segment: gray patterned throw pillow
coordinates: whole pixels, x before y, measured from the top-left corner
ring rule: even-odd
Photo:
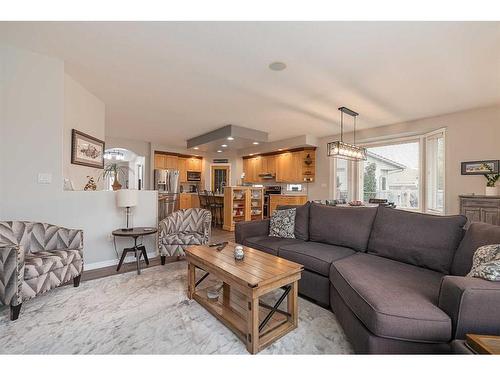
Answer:
[[[500,244],[494,244],[483,246],[478,248],[474,254],[473,259],[473,264],[471,270],[467,276],[480,278],[491,281],[500,281]]]
[[[295,228],[295,224],[296,208],[290,208],[292,209],[277,210],[273,211],[270,220],[270,227],[269,236],[279,237],[284,238],[295,238],[294,230]]]

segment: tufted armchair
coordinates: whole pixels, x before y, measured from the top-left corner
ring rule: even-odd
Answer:
[[[83,231],[63,228],[58,226],[48,224],[22,221],[0,221],[0,304],[10,305],[11,320],[17,320],[23,302],[59,286],[73,279],[74,286],[78,288],[83,268]]]
[[[159,223],[159,239],[158,243],[161,259],[161,263],[165,265],[166,256],[174,256],[185,255],[184,250],[190,245],[199,245],[208,243],[210,238],[211,222],[211,213],[207,210],[199,208],[189,208],[173,212]]]

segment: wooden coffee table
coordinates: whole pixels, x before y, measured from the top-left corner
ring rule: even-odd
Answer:
[[[301,277],[302,265],[271,255],[249,247],[244,247],[245,255],[244,260],[236,261],[233,254],[235,243],[230,243],[221,251],[217,251],[215,247],[201,246],[191,246],[186,251],[188,266],[188,297],[197,301],[229,328],[245,343],[248,351],[254,355],[298,326],[298,281]],[[207,296],[207,288],[196,288],[209,274],[223,282],[223,287],[218,299],[210,300]],[[258,300],[262,296],[283,287],[283,292],[274,305],[274,307]],[[196,268],[205,271],[202,277],[196,282]],[[287,310],[285,311],[278,307],[287,297]]]

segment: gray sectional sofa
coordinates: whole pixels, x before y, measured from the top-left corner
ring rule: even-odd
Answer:
[[[269,237],[269,220],[238,223],[235,230],[236,242],[303,264],[304,270],[299,286],[299,293],[321,305],[332,309],[357,353],[450,353],[452,340],[463,338],[468,333],[500,335],[500,283],[465,276],[471,268],[473,254],[479,246],[500,242],[500,226],[477,223],[472,224],[467,231],[462,230],[467,220],[462,216],[439,216],[415,213],[381,207],[376,208],[362,207],[350,208],[308,204],[296,207],[295,239]]]

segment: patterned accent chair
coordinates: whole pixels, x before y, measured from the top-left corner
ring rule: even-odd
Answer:
[[[158,243],[161,260],[161,264],[164,265],[166,260],[166,256],[178,256],[185,255],[184,250],[190,245],[201,245],[209,242],[211,232],[211,221],[212,219],[210,211],[202,208],[189,208],[173,212],[159,223],[159,239]]]
[[[10,305],[10,320],[16,320],[19,315],[22,303],[61,285],[73,279],[74,286],[78,288],[83,270],[83,230],[68,229],[49,224],[21,221],[0,221],[0,304]]]

